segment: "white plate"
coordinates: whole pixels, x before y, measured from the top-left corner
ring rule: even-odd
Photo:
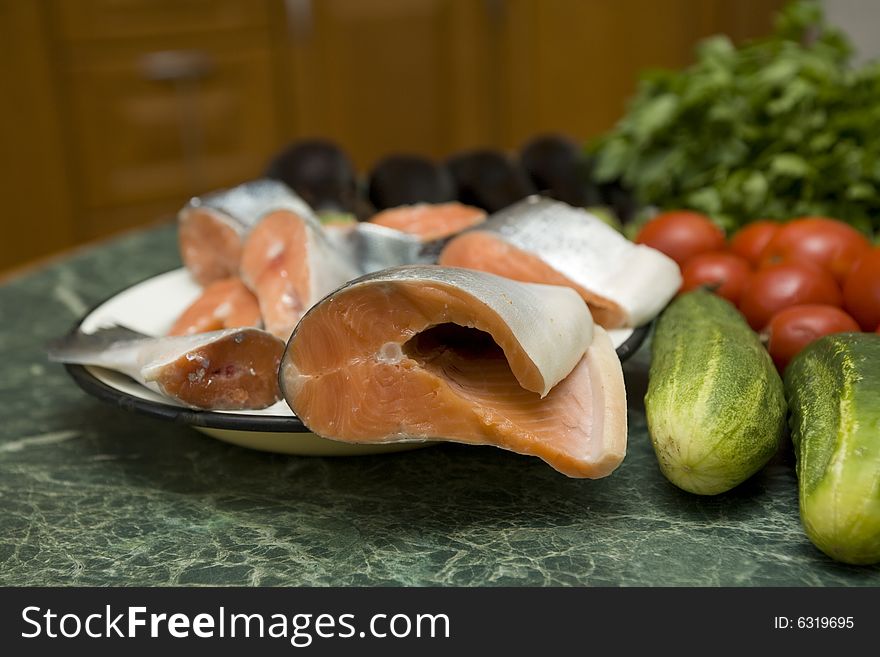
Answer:
[[[123,374],[99,367],[68,365],[67,369],[78,384],[89,393],[128,409],[187,424],[208,435],[230,443],[261,450],[288,454],[311,455],[340,455],[371,454],[410,450],[423,446],[428,443],[365,444],[359,445],[326,440],[308,431],[283,400],[265,409],[233,411],[204,411],[189,409],[145,387]],[[194,283],[185,269],[177,269],[149,279],[124,290],[101,304],[82,319],[78,327],[88,334],[104,326],[121,325],[149,335],[165,335],[175,320],[200,294],[201,288]],[[628,357],[642,343],[648,328],[613,330],[609,333],[621,359]]]

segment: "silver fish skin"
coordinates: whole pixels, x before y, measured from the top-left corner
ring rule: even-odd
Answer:
[[[268,179],[258,179],[234,187],[193,198],[178,212],[178,235],[181,258],[195,281],[203,286],[219,279],[237,275],[244,243],[262,219],[274,211],[285,210],[301,218],[313,232],[320,232],[320,222],[311,208],[284,183]]]
[[[140,373],[139,356],[141,349],[160,339],[120,326],[112,326],[99,329],[93,333],[85,333],[79,330],[70,333],[49,343],[47,347],[48,359],[53,362],[100,366],[124,373],[136,380],[141,379]]]
[[[447,239],[423,242],[416,237],[393,229],[364,222],[344,225],[323,225],[315,212],[292,190],[282,182],[270,179],[258,179],[224,190],[214,192],[191,199],[178,215],[179,222],[185,222],[193,210],[209,210],[217,220],[233,229],[244,239],[264,216],[276,210],[290,210],[304,220],[320,249],[336,249],[342,257],[326,256],[332,260],[345,259],[346,267],[335,265],[331,269],[351,271],[350,277],[407,264],[434,264]]]
[[[326,231],[331,240],[344,252],[349,260],[363,273],[370,273],[393,267],[411,264],[434,264],[448,239],[423,242],[415,236],[390,228],[366,222],[356,224],[327,226]]]
[[[265,241],[261,241],[251,249],[251,238],[261,231],[258,227],[263,219],[275,212],[283,212],[288,216],[292,215],[305,226],[306,238],[305,248],[309,267],[310,298],[300,300],[307,306],[347,281],[363,273],[336,241],[331,240],[315,212],[283,182],[269,179],[259,179],[193,199],[179,214],[181,256],[196,281],[204,285],[221,277],[238,275],[251,290],[257,293],[254,272],[245,270],[242,265],[246,253],[257,254]],[[227,249],[228,243],[220,247],[201,231],[212,231],[218,226],[227,226],[235,230],[237,245]],[[264,257],[270,261],[274,249],[281,248],[285,241],[280,234],[278,240],[270,240]],[[287,338],[292,326],[273,326],[273,331]],[[262,311],[264,304],[275,304],[278,299],[269,299],[257,294]],[[195,223],[195,216],[209,216],[209,224]]]
[[[286,209],[295,213],[311,224],[321,225],[314,211],[293,190],[283,183],[272,179],[264,178],[247,182],[228,189],[220,190],[192,198],[180,212],[179,217],[182,221],[188,212],[196,208],[213,210],[219,218],[227,223],[241,234],[246,234],[264,216],[272,211]]]
[[[123,373],[151,390],[169,397],[182,404],[192,406],[182,399],[171,394],[157,383],[166,368],[182,357],[197,361],[204,357],[198,352],[207,347],[229,339],[239,346],[254,338],[277,342],[279,357],[285,343],[259,328],[233,328],[191,335],[158,337],[148,336],[124,327],[115,326],[100,329],[92,333],[76,331],[48,344],[48,358],[53,362],[97,366]]]
[[[518,282],[489,273],[466,269],[443,267],[436,265],[406,265],[368,274],[352,281],[330,294],[312,308],[311,312],[324,303],[342,296],[350,289],[362,286],[392,286],[397,283],[415,283],[453,288],[470,296],[480,302],[483,312],[497,316],[510,330],[519,346],[541,375],[542,382],[539,388],[527,388],[544,396],[571,372],[586,352],[593,340],[594,326],[592,318],[581,298],[574,290],[566,287]],[[306,315],[294,331],[288,343],[288,351],[297,338],[297,333],[303,325]],[[282,377],[295,375],[288,371],[285,376],[285,364],[282,364]],[[523,379],[514,371],[514,375],[523,385]]]
[[[537,256],[551,267],[582,287],[621,306],[627,314],[627,326],[640,326],[654,318],[668,303],[679,289],[682,281],[680,270],[675,261],[653,248],[632,243],[593,214],[562,202],[538,196],[532,196],[490,216],[486,221],[465,232],[482,231],[494,233],[513,246]]]

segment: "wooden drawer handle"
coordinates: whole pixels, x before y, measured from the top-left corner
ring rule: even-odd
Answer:
[[[201,50],[171,50],[153,52],[143,55],[139,63],[142,72],[145,78],[156,81],[172,81],[195,80],[203,79],[212,73],[216,65],[215,58],[210,54]]]
[[[311,38],[313,27],[313,9],[311,0],[285,0],[284,5],[287,23],[288,34],[294,42],[304,42]]]

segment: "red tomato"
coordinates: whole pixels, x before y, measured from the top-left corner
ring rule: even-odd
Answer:
[[[781,227],[778,223],[767,220],[760,220],[752,223],[736,232],[730,242],[729,248],[731,252],[745,259],[756,267],[760,260],[762,252]]]
[[[880,322],[880,248],[875,248],[864,255],[853,267],[844,284],[844,305],[846,309],[859,323],[865,331],[869,331]]]
[[[689,211],[670,211],[658,215],[643,226],[636,238],[635,242],[655,248],[672,258],[682,267],[688,259],[698,254],[713,251],[721,251],[724,247],[724,235],[721,229],[705,215]]]
[[[790,260],[810,262],[823,268],[830,272],[838,283],[842,284],[856,260],[870,249],[870,243],[864,235],[847,224],[831,219],[819,217],[810,217],[796,220],[784,225],[769,242],[761,254],[761,267]]]
[[[840,307],[842,303],[842,294],[831,275],[817,267],[802,262],[787,262],[781,264],[771,265],[756,272],[752,275],[741,296],[739,307],[753,329],[759,331],[764,329],[774,314],[787,307],[805,304],[826,304]]]
[[[706,285],[716,294],[736,304],[751,274],[751,268],[746,260],[734,254],[723,252],[710,252],[695,256],[688,260],[682,270],[683,284],[680,292],[689,291]]]
[[[859,332],[859,326],[851,316],[837,307],[826,305],[796,305],[784,309],[773,316],[768,327],[768,350],[778,370],[782,372],[790,361],[805,347],[820,337],[834,333],[851,332]]]

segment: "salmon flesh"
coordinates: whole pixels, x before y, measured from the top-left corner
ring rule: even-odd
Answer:
[[[98,366],[121,372],[150,389],[188,407],[201,409],[230,410],[260,409],[272,405],[281,398],[277,378],[285,342],[262,330],[254,328],[227,329],[194,335],[155,338],[117,327],[88,334],[77,332],[63,338],[50,345],[49,356],[52,361]]]
[[[596,326],[580,296],[567,287],[521,283],[483,272],[416,264],[363,276],[326,297],[303,317],[290,339],[281,365],[280,382],[283,395],[296,415],[315,433],[330,439],[356,443],[378,443],[441,440],[497,447],[539,457],[567,476],[597,478],[610,474],[624,458],[626,443],[626,407],[622,368],[607,333]]]
[[[373,216],[369,221],[374,224],[383,226],[416,236],[420,241],[425,242],[448,238],[466,229],[474,227],[485,220],[487,214],[484,210],[456,202],[434,204],[422,203],[401,206],[384,210]]]
[[[231,188],[192,198],[178,214],[178,228],[179,246],[183,262],[197,283],[204,286],[216,280],[238,275],[240,261],[246,237],[265,215],[272,211],[284,209],[301,216],[309,216],[317,221],[311,208],[289,188],[281,182],[269,179],[258,179]]]
[[[262,320],[257,299],[238,277],[231,277],[212,282],[206,286],[199,297],[184,310],[169,330],[168,334],[172,336],[189,335],[224,329],[252,326],[262,328]]]
[[[287,209],[278,209],[266,215],[248,235],[242,254],[240,268],[242,280],[256,294],[265,329],[286,342],[301,316],[319,299],[359,275],[361,271],[351,262],[346,253],[328,238],[319,222],[308,214],[299,214]]]
[[[634,327],[647,323],[661,311],[678,291],[682,280],[679,268],[674,261],[655,249],[633,243],[589,212],[558,201],[534,196],[496,213],[479,226],[452,239],[441,252],[438,263],[443,266],[462,267],[489,272],[520,281],[568,286],[577,291],[589,307],[596,322],[606,328]]]

